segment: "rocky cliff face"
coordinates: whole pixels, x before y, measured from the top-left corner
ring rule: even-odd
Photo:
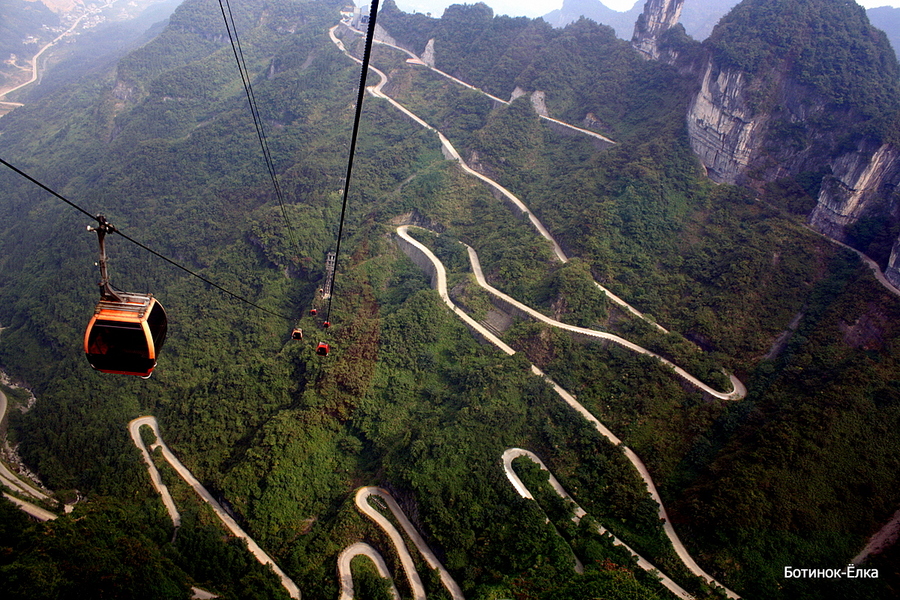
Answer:
[[[809,218],[810,225],[829,236],[844,241],[846,237],[846,228],[874,211],[888,218],[897,217],[900,201],[898,190],[900,183],[900,150],[890,145],[874,145],[863,142],[856,150],[839,155],[831,164],[832,173],[823,180],[817,203]]]
[[[750,73],[721,58],[714,49],[708,48],[692,65],[678,64],[681,70],[697,73],[698,89],[689,106],[687,124],[691,145],[712,180],[756,188],[778,179],[824,172],[816,205],[809,217],[810,226],[830,237],[854,244],[854,226],[862,219],[873,219],[893,225],[900,222],[900,148],[863,133],[864,129],[853,124],[871,121],[850,103],[841,104],[800,79],[794,66],[795,57],[771,53],[767,70]],[[899,239],[891,256],[888,270],[894,283],[900,283],[900,243]],[[835,69],[848,71],[858,68],[854,61],[879,60],[879,55],[850,57],[848,64],[834,64]],[[886,261],[886,249],[881,249],[875,259]],[[754,48],[769,51],[763,44]],[[721,36],[725,45],[733,43]],[[823,43],[816,48],[822,53]]]
[[[647,0],[643,12],[639,17],[636,23],[632,40],[632,46],[648,59],[658,59],[660,55],[658,41],[660,35],[678,23],[685,0]]]
[[[761,131],[764,127],[764,119],[754,118],[745,100],[745,76],[742,72],[716,67],[710,59],[702,72],[700,89],[692,100],[687,117],[687,124],[692,147],[706,168],[709,176],[715,181],[734,183],[749,165],[754,149],[760,145]]]
[[[832,128],[819,130],[808,123],[827,121],[829,109],[826,102],[806,87],[779,73],[762,83],[759,77],[755,80],[739,69],[720,65],[708,55],[698,70],[699,87],[688,108],[687,125],[692,147],[706,168],[710,178],[718,182],[751,186],[808,171],[822,171],[828,167],[830,158],[839,152],[843,131]],[[751,98],[759,100],[761,93],[766,95],[767,110],[754,109]],[[847,112],[837,113],[832,113],[847,117]]]
[[[773,93],[773,109],[766,112],[753,111],[748,100],[756,91],[743,71],[718,66],[711,57],[699,71],[700,86],[690,105],[687,117],[687,126],[692,148],[707,170],[709,177],[715,181],[755,187],[767,182],[808,172],[826,172],[815,207],[809,218],[810,225],[818,231],[841,241],[849,241],[847,231],[862,217],[876,216],[894,220],[900,219],[900,198],[897,193],[900,182],[900,149],[860,137],[848,151],[840,130],[818,130],[806,124],[812,120],[820,120],[827,108],[825,102],[794,82],[782,81]],[[896,277],[900,284],[900,246],[894,251],[898,271]],[[794,128],[796,136],[784,136],[784,130]]]
[[[755,92],[745,73],[717,65],[709,58],[699,73],[700,86],[689,107],[687,125],[691,146],[714,181],[756,187],[767,182],[808,172],[825,172],[816,205],[809,217],[809,223],[814,229],[840,241],[849,242],[848,230],[863,217],[875,217],[898,221],[900,217],[900,149],[863,138],[857,139],[852,149],[846,149],[846,140],[840,140],[842,131],[818,130],[806,125],[814,116],[818,120],[827,109],[824,102],[794,82],[783,81],[774,93],[774,109],[767,112],[755,112],[750,106],[749,99]],[[891,257],[892,283],[900,285],[900,239]],[[798,135],[785,137],[784,129],[795,128]]]

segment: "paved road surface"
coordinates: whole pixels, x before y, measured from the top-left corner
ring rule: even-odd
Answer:
[[[430,568],[438,570],[441,581],[454,600],[465,600],[458,585],[437,558],[391,495],[384,489],[377,487],[370,486],[361,488],[356,493],[355,500],[357,508],[382,528],[391,540],[397,551],[416,600],[425,600],[425,592],[411,556],[401,535],[389,520],[369,504],[368,499],[373,496],[381,499],[386,505],[412,542],[416,547]]]
[[[7,466],[0,461],[0,484],[21,495],[30,496],[34,499],[57,503],[57,501],[21,478],[10,470]],[[3,496],[15,504],[24,512],[39,520],[44,521],[57,519],[57,515],[30,502],[21,499],[4,492]],[[0,423],[4,421],[8,408],[8,400],[5,394],[0,390]]]
[[[367,543],[359,542],[346,547],[340,554],[338,558],[338,570],[341,587],[341,593],[338,600],[354,600],[354,590],[351,567],[351,560],[356,556],[366,556],[373,562],[379,575],[387,579],[392,579],[386,564],[380,553]],[[392,583],[391,591],[394,600],[401,600],[396,588]]]
[[[165,498],[169,496],[168,491],[160,491],[161,479],[140,436],[140,426],[147,426],[151,428],[157,440],[152,448],[161,447],[163,457],[178,474],[212,509],[231,533],[246,542],[249,549],[260,563],[271,566],[292,598],[300,599],[301,595],[298,587],[236,522],[222,507],[170,450],[162,439],[156,418],[151,416],[144,416],[133,420],[128,424],[134,444],[143,452],[151,478],[164,500],[171,517],[174,510],[173,523],[177,526],[181,523],[173,501],[170,508]]]
[[[664,520],[664,530],[679,557],[688,569],[698,576],[717,585],[720,585],[696,563],[687,551],[671,524],[661,498],[649,472],[642,460],[591,413],[578,402],[575,397],[547,376],[537,366],[531,365],[532,372],[545,379],[562,399],[594,425],[597,430],[614,444],[621,447],[626,456],[638,471],[648,488],[649,493],[657,503],[660,518]],[[414,248],[430,260],[436,275],[432,284],[437,288],[441,297],[455,313],[487,340],[493,343],[499,342],[498,346],[508,354],[513,354],[515,351],[492,334],[452,303],[447,294],[445,269],[439,259],[424,246],[409,236],[407,225],[397,229],[398,237],[408,244],[404,247],[404,251]],[[728,596],[735,599],[739,597],[733,592],[725,588]]]
[[[520,480],[512,466],[512,461],[516,458],[524,456],[530,459],[549,475],[549,483],[560,497],[570,500],[576,506],[573,521],[578,522],[587,514],[566,491],[537,455],[529,451],[518,448],[509,448],[502,455],[503,466],[507,477],[521,497],[534,500],[533,496]],[[613,544],[625,547],[638,561],[638,566],[651,573],[655,572],[660,579],[662,584],[678,596],[686,600],[694,599],[689,593],[667,576],[661,573],[648,561],[638,554],[630,547],[613,535]],[[597,529],[602,534],[610,533],[602,526]]]

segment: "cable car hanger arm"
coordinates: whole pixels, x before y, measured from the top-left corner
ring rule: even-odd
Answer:
[[[99,283],[101,299],[114,302],[123,302],[122,298],[112,286],[109,279],[107,264],[107,256],[105,246],[105,237],[107,233],[112,233],[116,232],[115,227],[107,221],[103,215],[97,215],[96,219],[98,222],[98,227],[88,226],[86,230],[96,232],[98,235],[99,249],[100,255],[98,263],[101,279]]]

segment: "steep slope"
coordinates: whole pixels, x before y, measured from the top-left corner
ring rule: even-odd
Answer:
[[[900,179],[897,145],[900,133],[900,69],[884,33],[871,27],[861,6],[832,0],[793,2],[747,0],[724,17],[705,44],[707,55],[693,67],[699,71],[700,88],[691,104],[687,117],[692,146],[713,179],[756,187],[785,178],[802,178],[824,173],[809,224],[828,235],[858,245],[884,265],[888,259],[886,248],[873,248],[852,229],[863,220],[880,220],[887,229],[894,226],[897,199],[894,191]]]
[[[610,9],[599,0],[564,0],[562,7],[546,14],[542,18],[555,27],[562,27],[583,17],[590,19],[598,23],[611,26],[621,39],[631,39],[636,21],[643,9],[645,3],[637,2],[629,11],[620,12]],[[693,0],[685,3],[682,13],[680,23],[691,38],[700,41],[705,40],[722,17],[726,15],[731,8],[738,4],[738,0]],[[884,6],[865,10],[872,25],[886,32],[893,48],[900,59],[900,8]]]
[[[132,418],[153,413],[173,450],[301,586],[305,598],[333,598],[337,592],[334,568],[341,548],[360,537],[380,540],[378,530],[362,521],[351,501],[359,482],[390,485],[468,591],[489,586],[508,598],[519,589],[552,591],[572,580],[571,553],[534,507],[521,502],[502,480],[495,463],[505,447],[526,442],[547,457],[556,431],[582,439],[599,471],[616,478],[616,498],[597,496],[640,544],[659,544],[652,502],[621,452],[575,420],[524,366],[480,346],[435,300],[424,278],[384,236],[388,220],[428,203],[406,194],[418,186],[440,194],[434,205],[493,207],[489,192],[460,183],[442,159],[437,141],[375,102],[366,108],[346,240],[328,360],[316,356],[311,345],[286,340],[290,322],[225,299],[117,239],[109,240],[114,282],[124,289],[151,290],[169,309],[171,330],[164,357],[150,382],[102,376],[87,368],[79,340],[96,295],[93,244],[78,214],[4,170],[0,214],[23,225],[3,231],[0,262],[0,362],[36,389],[38,404],[10,419],[21,454],[59,495],[83,501],[49,525],[28,527],[4,510],[1,567],[10,597],[39,597],[43,573],[55,579],[48,593],[142,596],[148,598],[181,597],[190,583],[229,597],[284,597],[272,575],[254,565],[177,480],[166,480],[183,516],[175,538],[123,426]],[[326,335],[308,312],[321,281],[323,256],[334,245],[341,183],[358,67],[331,44],[326,31],[339,20],[338,5],[321,2],[242,3],[235,14],[255,91],[263,113],[297,241],[294,248],[269,185],[216,3],[184,2],[160,37],[122,60],[116,68],[50,94],[0,120],[5,157],[93,211],[102,211],[122,230],[276,313],[298,318],[306,330]],[[633,560],[594,532],[583,540],[619,565]],[[649,597],[657,592],[652,576],[626,574],[630,587]],[[599,570],[590,586],[599,593],[613,586]],[[578,462],[567,445],[561,455]],[[125,535],[132,528],[149,536]]]
[[[900,8],[887,6],[872,8],[867,10],[867,14],[871,23],[886,33],[891,44],[896,54],[900,57]]]
[[[661,35],[678,24],[684,4],[684,0],[650,0],[644,4],[644,10],[637,19],[631,45],[649,59],[658,59],[660,55],[658,41]]]

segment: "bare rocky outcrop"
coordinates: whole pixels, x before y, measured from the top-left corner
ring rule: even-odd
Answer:
[[[677,64],[679,70],[696,73],[698,86],[687,113],[687,127],[692,148],[714,181],[746,186],[758,190],[768,183],[781,179],[817,173],[822,177],[816,204],[809,216],[809,224],[816,230],[841,242],[854,243],[852,229],[862,218],[884,219],[891,223],[900,222],[900,148],[866,135],[861,128],[853,138],[850,130],[834,123],[852,124],[868,118],[847,105],[840,105],[801,81],[793,74],[791,57],[786,57],[769,71],[752,75],[723,60],[713,51],[707,51],[691,64]],[[895,285],[900,284],[900,243],[899,239],[894,245],[886,276]]]
[[[896,288],[900,289],[900,238],[894,241],[887,268],[884,272],[885,278]]]
[[[828,120],[829,115],[838,116],[819,95],[782,73],[777,73],[771,78],[753,78],[739,69],[720,65],[712,56],[707,56],[698,71],[699,87],[688,108],[687,125],[692,148],[714,181],[756,187],[760,184],[805,172],[821,172],[830,170],[830,162],[840,151],[840,136],[844,131],[819,129],[809,123]],[[753,107],[752,97],[759,104],[762,96],[771,108],[765,111]],[[841,118],[849,118],[847,114],[840,113]]]
[[[381,25],[376,23],[375,25],[374,38],[375,41],[396,46],[400,46],[396,39],[389,34]]]
[[[546,104],[546,96],[544,91],[536,91],[531,94],[531,103],[536,113],[541,116],[547,117],[549,114]]]
[[[420,58],[427,65],[431,67],[435,67],[435,42],[434,37],[427,42],[425,49]]]
[[[687,117],[687,124],[692,148],[706,168],[709,176],[715,181],[734,183],[747,167],[754,152],[760,146],[765,119],[755,118],[745,99],[745,76],[742,72],[718,68],[710,58],[703,70],[700,89],[692,100]]]
[[[817,203],[809,218],[810,225],[825,234],[841,241],[846,241],[846,228],[856,222],[862,217],[877,211],[880,215],[897,217],[899,199],[897,190],[900,183],[900,150],[888,144],[876,145],[862,141],[856,150],[839,155],[831,164],[832,174],[823,180]]]
[[[632,46],[648,59],[660,59],[660,53],[658,45],[660,36],[678,23],[685,0],[647,0],[643,12],[639,17],[636,23],[632,40]]]
[[[816,204],[809,216],[809,224],[817,231],[843,242],[850,242],[849,229],[863,217],[873,217],[900,221],[900,148],[863,137],[858,138],[851,149],[846,149],[846,140],[839,139],[845,132],[835,129],[819,129],[807,123],[826,120],[827,103],[811,91],[786,77],[776,81],[769,90],[770,105],[776,107],[766,112],[753,110],[749,98],[760,93],[747,75],[739,70],[718,65],[710,56],[700,71],[699,88],[690,104],[687,116],[687,126],[692,148],[714,181],[758,188],[767,182],[804,173],[824,172]],[[895,244],[886,275],[893,285],[900,285],[900,240]],[[785,136],[784,131],[794,129],[795,135]],[[849,120],[852,116],[834,113]]]

